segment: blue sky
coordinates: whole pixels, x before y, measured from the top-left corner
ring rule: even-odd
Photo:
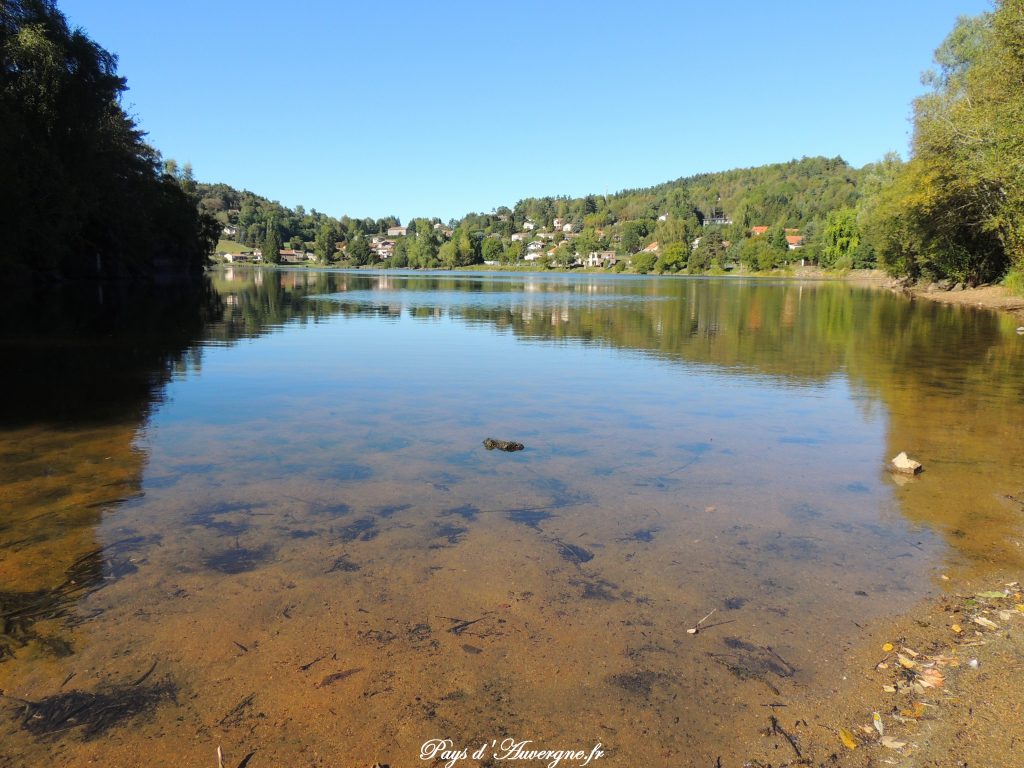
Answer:
[[[989,0],[831,0],[679,2],[336,2],[313,0],[284,4],[253,0],[57,0],[68,19],[121,59],[119,69],[131,86],[124,103],[164,156],[192,163],[197,179],[246,188],[289,206],[300,204],[337,216],[459,217],[533,196],[614,192],[700,173],[819,155],[840,155],[858,167],[892,150],[906,154],[910,133],[910,101],[921,92],[920,75],[957,17],[991,9]]]

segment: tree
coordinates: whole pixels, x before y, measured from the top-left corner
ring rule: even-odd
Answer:
[[[437,266],[437,247],[434,240],[431,228],[424,230],[424,226],[420,224],[416,235],[409,247],[409,263],[411,267],[430,268]],[[421,222],[426,220],[417,220]]]
[[[522,259],[524,247],[522,240],[518,240],[514,241],[511,241],[505,249],[502,261],[508,263],[514,263],[518,262]]]
[[[501,240],[496,237],[486,237],[481,245],[482,257],[485,262],[495,262],[500,261],[504,249]]]
[[[999,279],[1010,264],[1024,270],[1024,91],[1020,86],[1024,73],[1024,0],[999,0],[993,13],[961,18],[935,54],[940,71],[928,73],[925,78],[934,90],[914,101],[914,133],[911,159],[872,197],[861,220],[881,265],[892,273],[952,278],[970,283]]]
[[[567,243],[563,242],[556,248],[554,256],[555,263],[564,268],[569,268],[573,267],[576,261],[576,255],[574,249]]]
[[[349,258],[355,266],[362,266],[371,263],[372,254],[368,243],[363,236],[360,234],[348,242],[347,253]]]
[[[826,219],[822,237],[821,264],[826,267],[849,268],[853,266],[854,254],[858,249],[861,237],[857,222],[857,214],[853,208],[842,208],[829,213]]]
[[[314,243],[314,253],[318,262],[322,264],[328,264],[334,259],[336,250],[336,243],[338,239],[338,234],[334,225],[329,222],[324,222],[318,229]]]
[[[390,266],[394,268],[404,268],[409,266],[408,247],[408,238],[399,238],[396,242],[390,261]]]
[[[599,250],[601,245],[600,240],[595,230],[590,228],[586,228],[581,232],[579,236],[575,241],[576,251],[585,257],[590,253]]]
[[[647,274],[653,269],[657,259],[653,253],[645,252],[635,254],[632,258],[631,263],[633,270],[639,274]]]
[[[448,269],[452,269],[460,265],[458,249],[454,241],[449,241],[442,244],[438,251],[437,256],[443,266]]]
[[[154,277],[157,271],[199,274],[216,242],[220,227],[212,216],[199,210],[193,179],[166,172],[157,151],[143,141],[143,133],[120,105],[127,84],[117,72],[116,58],[79,29],[72,29],[51,0],[3,0],[0,12],[0,208],[4,213],[4,247],[0,252],[0,267],[8,278]]]
[[[661,252],[654,264],[654,270],[660,274],[662,274],[667,271],[672,272],[677,272],[686,266],[686,262],[688,257],[688,249],[682,242],[674,242],[662,248]]]
[[[459,227],[454,230],[451,241],[455,246],[454,266],[467,266],[480,262],[479,251],[479,245],[465,227]]]
[[[635,253],[642,248],[644,240],[653,226],[651,222],[643,220],[628,221],[622,225],[622,237],[620,245],[621,252],[626,254]]]
[[[687,264],[688,271],[691,275],[705,272],[713,265],[721,266],[724,262],[725,254],[725,249],[722,238],[721,233],[708,227],[708,231],[703,234],[697,246],[689,256]]]
[[[783,250],[767,236],[757,236],[743,239],[739,247],[739,259],[742,264],[752,271],[770,271],[781,265],[784,257],[788,256],[788,248]]]
[[[263,242],[261,250],[263,255],[263,260],[265,263],[278,264],[281,262],[280,252],[281,248],[281,239],[275,222],[272,220],[268,222],[266,236]]]

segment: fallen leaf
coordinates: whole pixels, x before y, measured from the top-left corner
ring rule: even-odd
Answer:
[[[1015,606],[1016,610],[1020,612],[1024,613],[1024,603]]]
[[[933,668],[925,669],[921,676],[921,683],[927,687],[941,688],[944,684],[945,679],[943,674],[937,669]]]
[[[998,630],[999,628],[997,624],[988,619],[984,617],[979,616],[973,618],[972,621],[977,624],[983,627],[993,630]]]
[[[910,648],[904,646],[901,650],[905,653],[911,657],[916,659],[920,654],[914,650]]]
[[[883,644],[882,649],[885,652],[890,652],[894,650],[894,645],[891,643],[886,642],[888,643]]]
[[[873,712],[872,716],[874,729],[877,731],[880,736],[884,736],[884,725],[881,717],[878,712]]]
[[[883,691],[889,693],[894,693],[898,690],[895,686],[891,685],[884,685],[883,687]]]
[[[876,665],[876,669],[881,670],[889,669],[888,668],[888,664],[884,662],[880,662],[880,663]]]
[[[963,632],[962,627],[958,624],[954,624],[950,627],[952,631],[958,634]]]
[[[881,745],[889,749],[896,750],[901,749],[906,746],[906,742],[902,742],[897,740],[891,736],[883,736],[880,741]]]
[[[987,591],[985,592],[981,592],[976,594],[977,597],[987,599],[1004,599],[1008,596],[1004,592],[998,591]]]
[[[925,711],[924,706],[920,701],[913,701],[911,709],[905,709],[900,711],[900,713],[903,717],[917,719],[923,717]]]
[[[998,613],[1000,620],[1006,622],[1011,620],[1013,614],[1007,610],[1000,610]]]
[[[849,749],[853,750],[857,748],[858,743],[853,733],[849,730],[843,727],[839,728],[839,736],[843,744]]]
[[[912,669],[916,667],[916,662],[907,657],[902,654],[898,654],[897,658],[899,665],[907,669]]]

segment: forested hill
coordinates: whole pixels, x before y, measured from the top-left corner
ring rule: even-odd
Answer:
[[[119,104],[127,82],[117,73],[116,58],[79,29],[72,29],[52,0],[1,0],[0,11],[0,207],[4,212],[4,244],[0,251],[0,268],[9,279],[151,278],[200,274],[216,240],[215,222],[198,211],[185,179],[166,173],[157,151],[143,142],[143,134]]]
[[[735,261],[743,258],[739,247],[751,237],[751,227],[763,226],[777,232],[783,244],[762,254],[757,267],[774,267],[788,256],[783,231],[800,232],[810,252],[820,245],[829,216],[839,209],[851,210],[858,200],[858,181],[863,173],[840,158],[815,157],[751,168],[697,175],[643,189],[626,190],[607,196],[529,198],[487,213],[472,213],[444,225],[436,218],[414,219],[386,257],[376,256],[381,266],[460,266],[487,260],[518,262],[532,255],[525,249],[528,241],[546,243],[546,261],[566,266],[592,251],[613,250],[629,256],[650,245],[670,255],[658,265],[659,271],[674,271],[689,266],[690,243],[707,232],[735,245]],[[239,191],[223,184],[198,184],[199,205],[223,223],[226,236],[243,245],[262,249],[268,237],[289,250],[315,249],[318,260],[372,265],[376,255],[364,245],[367,239],[385,235],[400,222],[393,216],[377,219],[333,218],[317,210],[291,209],[248,191]],[[327,246],[336,241],[344,252],[331,252]],[[636,263],[643,270],[643,258]]]
[[[798,160],[756,167],[701,174],[658,185],[646,190],[630,190],[617,194],[613,198],[649,197],[657,207],[659,202],[664,206],[678,190],[684,190],[697,209],[707,217],[723,215],[745,226],[781,224],[788,228],[798,228],[815,219],[824,219],[830,211],[855,204],[858,197],[857,186],[861,171],[853,168],[841,158],[806,157]]]
[[[961,19],[935,52],[936,70],[924,74],[929,91],[913,102],[914,137],[907,162],[894,153],[857,170],[840,158],[813,157],[758,167],[697,175],[647,188],[574,198],[554,196],[531,198],[487,212],[469,214],[444,226],[438,219],[415,219],[402,228],[395,219],[334,219],[318,212],[290,211],[250,194],[204,190],[204,201],[248,246],[259,246],[275,260],[281,247],[314,249],[320,262],[399,267],[457,267],[481,262],[530,263],[536,267],[584,265],[619,270],[697,273],[745,268],[761,272],[808,260],[827,268],[881,267],[895,275],[972,284],[1001,280],[1024,288],[1024,88],[1024,0],[996,0],[993,11]]]

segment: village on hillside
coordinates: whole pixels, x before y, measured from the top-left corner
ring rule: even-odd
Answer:
[[[511,234],[509,242],[522,244],[518,262],[531,264],[539,268],[565,267],[609,270],[631,268],[635,256],[643,254],[656,259],[663,250],[656,239],[635,251],[610,249],[581,251],[576,245],[581,233],[572,223],[562,218],[554,218],[549,226],[541,226],[529,218],[523,222],[522,230]],[[392,267],[391,259],[401,239],[418,236],[405,226],[396,225],[388,228],[385,234],[372,236],[367,241],[372,259],[369,266]],[[242,246],[233,250],[220,248],[217,255],[227,263],[264,262],[264,256],[260,248],[247,248],[229,240],[222,240],[220,244]],[[319,261],[310,242],[303,248],[280,248],[278,263],[296,265]],[[791,251],[802,249],[804,238],[798,229],[787,227],[784,231],[786,248]],[[442,242],[450,240],[455,230],[436,221],[433,225],[433,234]],[[339,241],[335,244],[337,261],[347,261],[349,243]],[[767,236],[771,228],[765,224],[750,227],[749,236],[753,238]],[[237,228],[225,225],[222,237],[229,238],[237,234]],[[721,217],[705,224],[732,225],[731,219]],[[485,258],[480,263],[489,266],[498,266],[502,261]],[[690,244],[691,252],[699,247],[702,237],[695,237]],[[727,251],[733,244],[724,238],[720,243]],[[622,236],[616,233],[610,236],[611,243],[619,242]],[[662,223],[669,218],[669,214],[662,214],[657,220]],[[603,238],[607,235],[604,230],[598,229],[596,235]],[[489,233],[486,238],[501,239],[497,233]],[[564,258],[565,250],[571,254],[571,259]]]

